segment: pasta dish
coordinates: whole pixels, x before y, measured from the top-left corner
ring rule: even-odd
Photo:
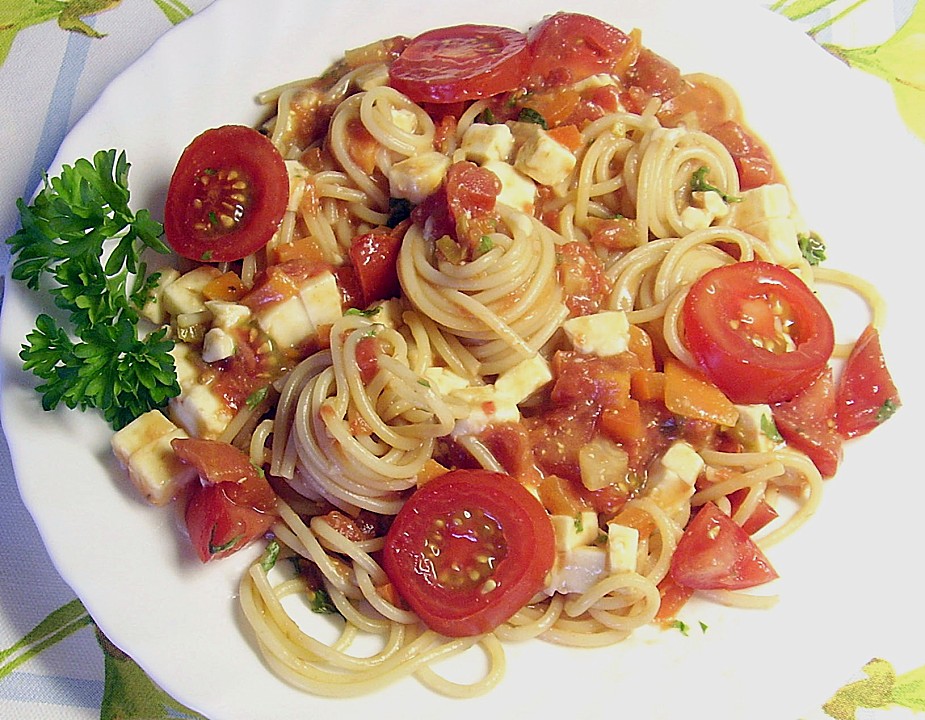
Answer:
[[[825,245],[801,214],[769,147],[750,130],[735,91],[718,77],[684,72],[645,46],[640,29],[622,30],[589,16],[559,12],[528,29],[459,25],[354,48],[319,75],[268,90],[259,96],[267,117],[256,129],[233,124],[204,130],[181,154],[168,192],[163,225],[176,262],[161,271],[143,314],[171,338],[180,394],[116,431],[112,448],[140,492],[153,504],[179,503],[199,559],[213,562],[257,540],[267,547],[240,582],[240,605],[267,664],[290,684],[326,697],[365,694],[407,675],[443,694],[467,698],[490,691],[504,676],[504,644],[535,639],[582,648],[613,645],[653,622],[669,626],[694,594],[731,606],[766,608],[774,595],[750,592],[778,578],[766,551],[810,518],[841,459],[843,442],[871,431],[901,405],[879,348],[885,308],[876,290],[859,277],[824,267]],[[868,304],[870,323],[854,343],[840,344],[816,289],[824,283],[850,288]],[[483,678],[459,684],[440,675],[438,662],[477,646],[488,658]],[[337,639],[316,637],[296,620],[295,605],[328,613]]]

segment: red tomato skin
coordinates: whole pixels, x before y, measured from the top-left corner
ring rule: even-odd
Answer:
[[[217,441],[193,438],[177,438],[170,443],[180,459],[194,466],[200,474],[201,484],[193,484],[187,501],[185,519],[190,538],[198,557],[203,563],[232,554],[267,532],[276,518],[276,496],[271,487],[250,462],[246,454],[229,444]]]
[[[839,433],[847,439],[868,434],[885,419],[882,414],[888,402],[891,406],[888,414],[902,405],[899,394],[886,365],[878,332],[872,325],[868,325],[859,337],[847,360],[838,386],[836,398],[835,423]]]
[[[788,400],[804,389],[823,372],[834,350],[834,327],[827,311],[812,291],[793,272],[774,264],[756,260],[718,267],[706,273],[692,285],[682,309],[685,343],[709,378],[734,402],[746,404],[773,403]],[[735,314],[744,302],[751,300],[761,301],[769,293],[788,301],[792,322],[791,332],[797,347],[789,352],[775,352],[755,345],[731,323],[740,319]]]
[[[368,306],[374,302],[398,296],[401,290],[398,278],[397,267],[398,256],[401,245],[401,237],[387,232],[371,232],[354,238],[349,249],[349,256],[360,287],[364,306]]]
[[[596,18],[577,13],[559,12],[545,19],[530,29],[528,36],[528,43],[531,59],[529,73],[531,84],[544,84],[548,86],[568,85],[582,80],[594,74],[612,72],[630,46],[630,37],[618,29]]]
[[[710,133],[724,145],[730,153],[738,172],[741,190],[746,190],[777,181],[775,168],[769,151],[750,131],[736,121],[727,121],[710,129]]]
[[[195,138],[182,153],[170,181],[166,199],[164,223],[166,239],[175,252],[184,257],[201,262],[221,262],[238,260],[262,248],[275,232],[284,213],[289,199],[289,181],[284,161],[270,140],[252,128],[240,125],[227,125],[207,130]],[[210,232],[195,228],[194,202],[205,193],[200,178],[212,176],[221,169],[235,169],[242,173],[248,185],[248,198],[242,215],[231,230]]]
[[[489,632],[508,619],[542,589],[555,558],[555,538],[549,518],[539,501],[522,485],[509,475],[481,470],[454,470],[429,481],[412,495],[395,518],[386,536],[382,559],[383,568],[401,596],[431,630],[450,637],[474,636]],[[483,584],[452,588],[436,580],[436,570],[424,550],[437,519],[447,519],[463,510],[482,511],[500,526],[505,546],[504,554],[495,564],[490,576],[498,585],[493,589],[483,593]]]
[[[832,368],[827,368],[810,386],[789,401],[771,405],[775,424],[787,444],[805,453],[812,461],[824,479],[834,477],[843,456],[843,440],[836,429],[836,390]]]
[[[747,533],[713,503],[709,501],[697,511],[685,530],[672,557],[670,572],[671,578],[679,584],[689,588],[704,590],[724,589],[729,590],[747,589],[776,579],[778,575],[766,557]]]
[[[488,97],[517,88],[529,60],[526,45],[526,36],[517,30],[495,26],[467,24],[431,30],[415,37],[389,68],[389,81],[391,86],[415,102],[445,104]]]

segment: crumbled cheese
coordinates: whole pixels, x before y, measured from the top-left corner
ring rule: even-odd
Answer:
[[[391,166],[388,172],[390,191],[392,197],[406,199],[416,204],[422,201],[438,189],[443,181],[450,164],[450,159],[442,153],[432,151],[413,156],[400,161]]]
[[[234,355],[236,348],[236,343],[234,337],[225,330],[219,327],[212,327],[205,335],[203,340],[202,359],[206,362],[211,363],[223,360]]]
[[[504,124],[493,124],[473,123],[464,133],[461,143],[461,147],[466,159],[480,165],[492,161],[506,162],[510,157],[514,144],[514,138],[509,127]]]
[[[767,452],[772,450],[777,446],[777,441],[770,437],[765,431],[764,424],[773,424],[773,415],[770,406],[766,404],[755,404],[753,405],[735,405],[739,413],[737,423],[731,430],[734,435],[743,445],[747,452]]]
[[[625,526],[610,521],[607,525],[608,542],[607,540],[608,568],[611,573],[624,572],[635,572],[637,568],[637,560],[639,537],[639,531],[635,528]]]
[[[613,356],[628,350],[630,338],[628,320],[624,311],[604,311],[599,313],[571,318],[563,322],[563,329],[575,349],[584,354],[594,354],[602,357]]]
[[[567,178],[575,167],[577,161],[575,156],[570,150],[550,136],[547,132],[537,125],[532,125],[535,129],[530,137],[521,145],[516,154],[514,167],[540,184],[549,186],[558,184]]]

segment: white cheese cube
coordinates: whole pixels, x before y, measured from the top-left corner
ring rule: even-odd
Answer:
[[[198,476],[195,468],[181,461],[175,454],[171,445],[171,439],[188,437],[182,429],[176,429],[135,452],[129,459],[126,467],[130,479],[146,500],[152,504],[160,506],[169,503],[183,486]]]
[[[504,124],[493,124],[473,123],[464,133],[461,144],[466,159],[481,165],[491,161],[507,162],[513,149],[514,138],[509,127]]]
[[[121,463],[126,464],[130,456],[139,449],[178,428],[159,410],[150,410],[115,432],[111,438],[111,444],[114,454]]]
[[[602,357],[612,356],[627,351],[630,339],[628,320],[624,311],[604,311],[597,313],[568,319],[563,324],[563,329],[575,349],[584,354],[593,354]]]
[[[704,229],[710,226],[714,220],[714,216],[704,209],[691,206],[687,206],[681,211],[680,216],[681,221],[685,228],[691,232]]]
[[[301,288],[300,297],[308,317],[315,329],[324,325],[331,325],[342,316],[342,296],[333,273],[328,270],[309,279]]]
[[[790,218],[771,217],[741,228],[743,231],[765,242],[772,255],[776,263],[786,266],[793,266],[799,264],[803,257],[799,245],[798,232],[796,222]]]
[[[201,373],[201,369],[198,363],[197,355],[194,351],[191,345],[181,342],[176,342],[170,354],[173,355],[176,374],[179,386],[184,391],[194,385],[198,384]]]
[[[257,320],[260,327],[279,346],[285,348],[294,348],[302,343],[315,334],[315,328],[308,315],[305,305],[300,296],[294,296],[283,301],[266,307],[257,314]]]
[[[498,376],[494,384],[495,392],[511,400],[518,405],[552,380],[552,373],[548,362],[542,355],[537,354],[531,357],[521,361]]]
[[[167,267],[157,271],[159,274],[158,280],[149,297],[143,306],[141,311],[141,315],[156,325],[162,325],[168,321],[167,312],[163,300],[163,292],[166,287],[174,282],[180,277],[180,273],[176,269]]]
[[[695,191],[691,193],[692,199],[692,206],[703,209],[714,218],[723,218],[729,215],[730,211],[730,207],[723,199],[720,194],[714,191]]]
[[[435,366],[424,369],[424,378],[436,391],[442,395],[447,395],[463,389],[470,386],[468,380],[446,368]]]
[[[589,545],[595,541],[599,534],[599,530],[597,513],[593,511],[583,511],[577,516],[553,514],[549,517],[554,530],[557,550],[561,552],[566,552],[583,545]]]
[[[502,188],[497,201],[507,206],[528,214],[532,214],[536,196],[536,186],[533,180],[519,172],[512,166],[505,162],[499,161],[489,161],[481,165],[495,174],[501,182]]]
[[[607,545],[608,567],[610,573],[624,572],[635,572],[637,568],[637,560],[639,533],[637,529],[611,522],[607,523],[608,539]]]
[[[737,228],[744,229],[753,224],[768,218],[785,218],[791,215],[792,205],[788,188],[780,183],[771,183],[741,192],[738,196],[740,200],[730,205],[730,211],[727,217],[727,223]]]
[[[458,420],[451,434],[455,437],[480,434],[485,428],[492,424],[510,422],[518,422],[520,418],[520,413],[516,403],[509,399],[498,395],[490,385],[484,386],[471,386],[452,392],[451,397],[462,401],[469,405],[469,412],[467,416]]]
[[[205,335],[203,340],[202,359],[208,363],[216,362],[225,359],[234,355],[236,348],[236,342],[233,336],[223,329],[218,327],[212,327]]]
[[[672,472],[686,484],[693,486],[704,466],[704,461],[691,445],[683,441],[675,441],[663,455],[659,462],[668,472]]]
[[[540,184],[549,186],[558,184],[568,177],[576,165],[576,157],[570,150],[550,136],[547,132],[537,125],[533,134],[518,150],[515,158],[514,167]]]
[[[417,117],[413,111],[403,108],[393,108],[390,109],[390,115],[394,126],[408,133],[412,133],[416,132],[418,126]]]
[[[607,568],[607,553],[604,548],[591,546],[579,546],[568,552],[559,554],[555,565],[550,575],[550,582],[545,591],[548,596],[557,592],[563,594],[586,592],[605,575]]]
[[[450,164],[450,159],[442,153],[432,151],[409,157],[394,164],[388,171],[390,193],[392,197],[406,199],[416,204],[422,201],[438,189],[443,181]]]
[[[196,313],[205,310],[205,299],[202,292],[206,285],[220,274],[219,270],[213,266],[205,265],[196,268],[184,274],[164,287],[161,298],[165,311],[173,316],[185,313]]]
[[[767,452],[773,450],[777,445],[777,441],[764,432],[766,427],[773,428],[773,415],[770,406],[766,404],[755,404],[753,405],[735,405],[739,413],[737,422],[731,431],[748,452]]]
[[[212,314],[212,327],[217,327],[228,330],[244,324],[251,315],[251,310],[247,306],[237,303],[220,300],[209,300],[205,302],[206,309]]]
[[[208,439],[217,439],[233,419],[234,414],[230,407],[206,385],[197,384],[191,386],[169,402],[169,408],[173,421],[192,436]]]
[[[695,483],[704,464],[702,459],[692,446],[683,441],[676,441],[664,454],[650,465],[645,486],[645,494],[663,509],[670,513],[680,508],[695,493]]]

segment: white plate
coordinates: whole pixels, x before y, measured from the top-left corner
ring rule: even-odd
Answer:
[[[902,290],[922,282],[918,272],[921,189],[911,186],[912,168],[924,166],[922,149],[897,121],[885,85],[844,68],[784,19],[744,2],[589,0],[569,7],[607,19],[622,28],[642,27],[644,42],[686,70],[721,74],[739,90],[750,123],[769,142],[791,182],[804,215],[829,243],[829,265],[859,272],[882,287],[892,306],[883,342],[907,407],[873,436],[848,446],[842,472],[829,483],[822,509],[806,528],[770,553],[783,578],[772,589],[782,596],[774,610],[749,612],[694,603],[685,615],[695,628],[687,638],[677,631],[653,633],[609,649],[576,651],[534,642],[508,648],[508,676],[493,694],[471,701],[447,701],[409,680],[364,700],[329,701],[302,694],[275,678],[262,663],[244,628],[234,595],[249,553],[203,567],[193,557],[170,510],[154,510],[138,500],[110,456],[107,429],[98,417],[70,412],[42,413],[32,379],[21,372],[16,354],[44,300],[8,281],[3,311],[3,416],[21,491],[58,569],[108,636],[141,664],[171,695],[214,720],[256,720],[338,713],[338,717],[493,717],[502,706],[528,718],[563,705],[572,718],[607,711],[642,720],[706,715],[712,717],[795,718],[818,706],[867,660],[899,646],[915,617],[907,576],[916,510],[924,503],[921,467],[902,440],[917,437],[920,393],[914,359],[921,323]],[[174,161],[189,140],[209,125],[256,121],[255,92],[291,79],[318,73],[342,51],[382,37],[462,22],[498,23],[525,28],[561,5],[537,0],[504,0],[476,9],[470,4],[297,0],[220,0],[167,35],[110,86],[62,146],[54,168],[110,146],[128,151],[134,205],[159,213]],[[839,332],[847,336],[863,321],[838,322]]]

